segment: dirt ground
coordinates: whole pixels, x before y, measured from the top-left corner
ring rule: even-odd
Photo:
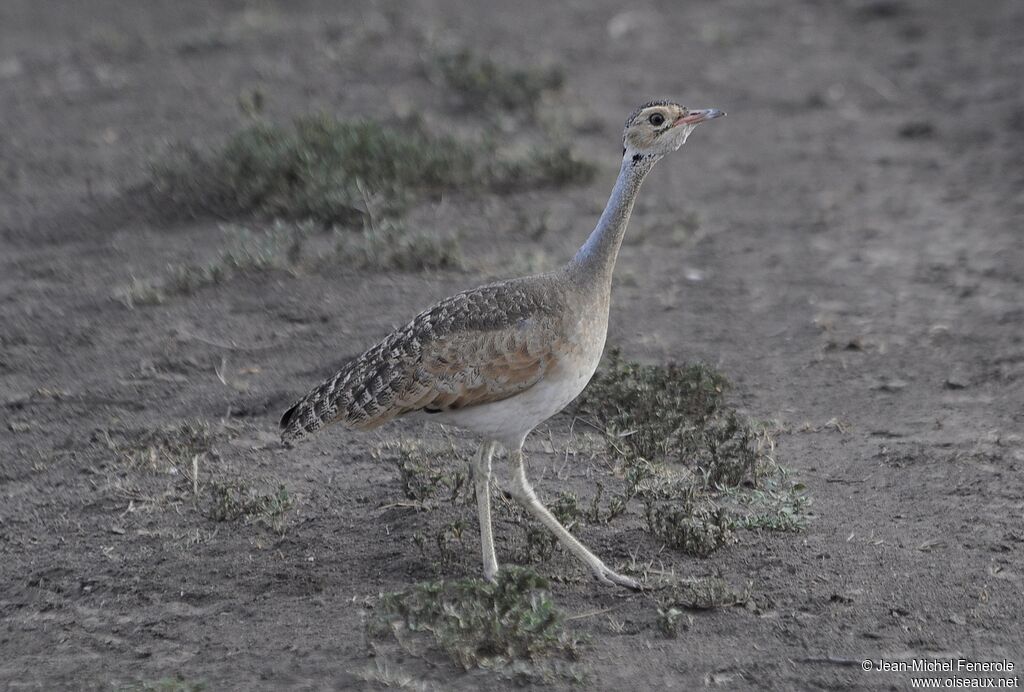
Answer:
[[[698,612],[675,640],[658,633],[651,598],[596,585],[564,553],[539,566],[574,629],[591,637],[581,663],[588,689],[904,689],[910,674],[860,670],[861,659],[962,658],[1024,662],[1024,479],[1024,242],[1024,50],[1024,4],[1008,1],[859,0],[855,2],[576,3],[314,2],[4,2],[0,6],[0,507],[0,685],[10,689],[105,689],[177,676],[218,689],[341,689],[368,685],[362,599],[427,579],[478,574],[475,528],[452,563],[440,567],[413,544],[414,533],[435,531],[446,517],[389,505],[402,499],[396,470],[372,457],[379,444],[402,437],[442,440],[438,428],[403,422],[369,435],[334,429],[288,451],[275,442],[277,419],[287,404],[339,364],[436,299],[511,272],[535,253],[551,264],[568,257],[593,225],[615,176],[622,120],[640,101],[667,97],[730,114],[697,130],[681,153],[663,161],[644,187],[617,270],[609,342],[644,361],[704,360],[728,374],[745,414],[783,423],[778,458],[809,488],[813,513],[801,534],[755,534],[703,561],[674,554],[633,524],[583,527],[581,537],[612,562],[653,561],[684,575],[716,575],[751,588],[756,607]],[[263,273],[134,310],[113,298],[118,286],[217,251],[218,222],[155,219],[125,201],[169,142],[214,145],[240,126],[239,97],[259,87],[271,120],[316,111],[385,120],[415,110],[433,130],[468,127],[474,119],[423,72],[423,56],[432,42],[452,40],[509,64],[560,64],[568,78],[549,115],[581,154],[600,165],[590,186],[503,196],[457,195],[420,204],[410,217],[425,228],[457,231],[470,258],[467,270],[418,273],[355,272],[342,267],[304,274]],[[117,457],[117,440],[188,420],[207,421],[220,435],[198,479],[245,477],[269,489],[283,484],[294,502],[283,536],[257,523],[213,521],[189,503],[136,495],[167,483]],[[592,467],[561,468],[570,421],[564,415],[534,433],[526,447],[542,498],[569,486],[583,498],[593,496]],[[506,688],[514,683],[441,664],[428,671],[426,685],[440,689]],[[680,241],[668,231],[678,218],[699,219],[699,230]],[[517,527],[497,526],[499,560]],[[517,136],[514,124],[492,132],[497,141]]]

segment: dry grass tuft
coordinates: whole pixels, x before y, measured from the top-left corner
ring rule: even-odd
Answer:
[[[133,508],[157,509],[188,504],[208,519],[216,522],[243,520],[264,525],[279,534],[284,533],[287,517],[295,502],[283,485],[276,484],[273,491],[261,492],[254,486],[264,484],[242,479],[225,480],[220,464],[221,458],[215,447],[219,435],[204,421],[186,421],[176,425],[154,430],[104,430],[99,440],[120,462],[114,467],[111,487],[120,500],[128,500]]]
[[[176,425],[154,430],[128,431],[103,431],[103,438],[108,448],[116,454],[121,464],[131,470],[139,470],[186,475],[196,457],[203,457],[213,452],[215,436],[205,421],[185,421]]]
[[[304,270],[339,265],[378,271],[416,271],[458,269],[464,264],[458,239],[407,231],[397,222],[386,220],[361,230],[335,229],[325,232],[310,223],[292,223],[278,220],[267,228],[252,228],[232,225],[223,227],[227,245],[213,260],[203,263],[169,265],[164,276],[146,280],[135,278],[115,291],[114,297],[128,307],[162,304],[172,297],[192,295],[208,287],[222,285],[239,276],[274,271],[297,273]]]
[[[464,260],[459,240],[449,236],[438,236],[407,230],[400,222],[385,220],[381,223],[371,225],[359,232],[336,232],[333,252],[321,257],[318,261],[353,266],[364,270],[385,271],[404,271],[408,272],[434,270],[459,269],[464,267]]]

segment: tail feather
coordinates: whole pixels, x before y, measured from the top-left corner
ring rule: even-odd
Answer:
[[[282,441],[295,441],[305,436],[309,432],[302,422],[305,417],[303,409],[308,410],[305,397],[288,409],[282,416],[280,423],[280,434]]]
[[[298,440],[334,422],[341,422],[346,428],[369,430],[411,409],[404,409],[395,403],[399,393],[406,393],[406,372],[409,365],[401,360],[404,355],[402,344],[396,344],[403,333],[396,333],[346,364],[332,377],[324,381],[309,392],[283,414],[280,422],[282,441]],[[419,345],[409,346],[410,356],[418,353]]]
[[[280,427],[283,434],[290,428],[295,417],[301,402],[295,404],[286,411],[285,411],[280,420]]]
[[[335,379],[331,379],[315,388],[291,407],[283,414],[280,422],[281,428],[281,437],[283,441],[292,441],[300,439],[318,430],[336,418],[337,412],[337,396],[334,390]]]

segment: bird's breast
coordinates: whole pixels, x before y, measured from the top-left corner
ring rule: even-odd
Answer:
[[[578,390],[573,394],[573,398],[581,392],[593,375],[600,361],[606,341],[608,318],[607,302],[594,305],[586,305],[579,309],[567,323],[563,341],[565,357],[560,364],[563,371],[555,375],[570,381],[574,384],[578,383]]]

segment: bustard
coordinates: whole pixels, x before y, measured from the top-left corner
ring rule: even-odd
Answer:
[[[282,440],[296,440],[334,421],[354,429],[369,430],[404,414],[420,413],[483,436],[472,469],[479,514],[484,578],[494,580],[498,569],[493,540],[490,510],[491,459],[498,443],[508,450],[512,467],[511,494],[602,582],[638,589],[635,579],[616,573],[565,529],[537,497],[524,472],[523,440],[536,426],[561,410],[582,392],[596,370],[605,344],[614,264],[642,181],[663,156],[680,148],[697,124],[725,114],[716,109],[689,109],[672,102],[658,101],[639,106],[628,118],[623,135],[623,156],[618,178],[600,219],[585,243],[566,265],[553,272],[489,284],[442,300],[362,354],[287,410],[281,420]]]

